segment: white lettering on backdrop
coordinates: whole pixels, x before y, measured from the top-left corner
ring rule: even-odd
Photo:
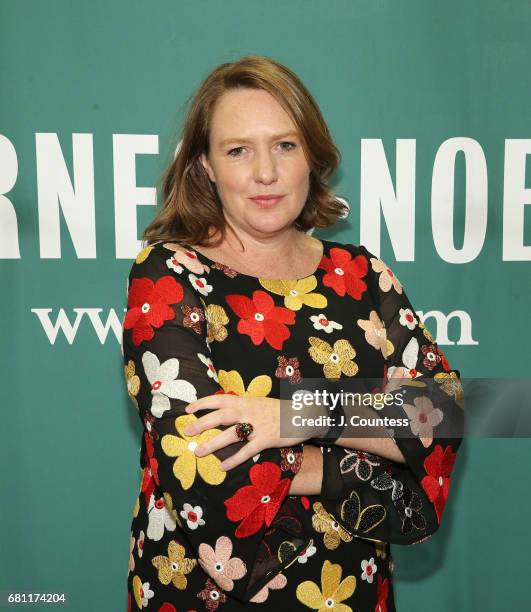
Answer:
[[[41,258],[61,258],[61,214],[78,258],[96,258],[96,227],[93,134],[72,134],[71,177],[56,133],[36,133],[37,201]],[[461,264],[471,262],[479,256],[484,246],[488,213],[488,177],[485,156],[478,142],[470,138],[450,138],[441,144],[434,160],[431,192],[432,233],[435,250],[444,261]],[[381,139],[361,139],[360,242],[377,255],[380,255],[381,221],[383,217],[397,261],[415,261],[415,229],[416,139],[400,139],[396,141],[396,169],[393,183]],[[154,135],[138,135],[116,134],[113,139],[115,246],[117,258],[133,259],[142,246],[138,236],[136,208],[142,205],[156,205],[156,191],[155,187],[138,187],[136,183],[136,154],[158,155],[158,137]],[[531,188],[526,188],[526,156],[531,153],[531,139],[506,139],[505,144],[503,205],[503,228],[499,231],[503,261],[531,261],[531,245],[525,245],[524,226],[525,206],[531,203]],[[0,258],[17,259],[21,257],[19,246],[19,222],[16,205],[9,196],[18,179],[18,162],[15,148],[8,138],[0,134]],[[454,169],[458,152],[463,152],[466,166],[466,183],[464,241],[460,249],[455,248],[453,223],[454,205]],[[491,212],[491,217],[498,218],[497,212]]]
[[[107,309],[99,308],[73,308],[74,315],[70,317],[62,307],[57,310],[50,308],[32,308],[31,312],[35,314],[39,321],[43,331],[51,345],[54,345],[61,331],[68,344],[72,345],[75,341],[82,322],[90,326],[101,344],[104,345],[109,335],[113,335],[118,342],[122,342],[122,323],[127,309],[123,308],[124,315],[112,308]],[[423,323],[430,317],[434,318],[435,326],[427,324],[429,329],[435,329],[434,335],[438,344],[443,345],[479,345],[477,341],[472,338],[471,319],[467,312],[460,310],[455,310],[447,315],[437,310],[431,310],[427,312],[416,311],[416,314]],[[448,329],[449,321],[455,317],[459,323],[459,328],[455,330],[455,335],[458,339],[454,341],[448,338]]]

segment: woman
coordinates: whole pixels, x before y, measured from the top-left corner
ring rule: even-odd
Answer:
[[[295,74],[270,58],[251,56],[217,67],[203,82],[191,103],[178,153],[165,174],[163,208],[143,234],[147,245],[138,255],[128,278],[128,309],[123,324],[123,351],[127,387],[144,426],[141,455],[142,485],[133,516],[128,581],[128,608],[159,610],[242,610],[246,606],[264,610],[394,610],[390,543],[412,544],[427,538],[438,528],[460,439],[436,436],[443,420],[459,421],[461,390],[457,376],[414,311],[397,278],[383,262],[361,246],[313,238],[306,230],[331,226],[346,210],[331,193],[325,180],[338,167],[339,155],[315,101]],[[305,377],[331,381],[353,377],[380,380],[404,376],[418,395],[400,414],[410,418],[411,436],[349,437],[335,424],[290,439],[280,438],[280,382],[294,387]],[[444,411],[421,393],[435,380],[432,396],[450,398]]]

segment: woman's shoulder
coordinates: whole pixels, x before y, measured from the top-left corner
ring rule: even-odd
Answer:
[[[169,240],[161,240],[145,246],[140,250],[135,259],[135,264],[141,264],[145,262],[152,262],[154,265],[164,263],[163,269],[167,268],[181,275],[185,271],[197,275],[209,272],[209,266],[199,260],[197,253],[182,242]]]
[[[337,249],[333,253],[338,253],[346,251],[353,257],[360,255],[367,257],[374,257],[374,255],[368,251],[364,245],[348,242],[328,240],[322,240],[325,246],[331,253],[333,249]]]

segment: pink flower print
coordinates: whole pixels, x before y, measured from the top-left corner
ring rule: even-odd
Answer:
[[[413,434],[419,437],[424,447],[430,446],[433,441],[433,428],[442,422],[443,418],[443,413],[439,408],[435,408],[430,398],[423,396],[415,397],[413,401],[414,405],[404,403],[403,408],[410,420],[410,426]]]
[[[201,543],[198,548],[199,554],[199,563],[203,568],[215,581],[224,591],[231,591],[234,586],[234,580],[240,579],[245,575],[247,570],[245,565],[242,560],[236,557],[231,557],[233,546],[231,540],[225,536],[220,536],[216,542],[215,549],[205,543]]]

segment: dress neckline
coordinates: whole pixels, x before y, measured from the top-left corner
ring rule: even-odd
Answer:
[[[326,254],[327,248],[329,241],[324,239],[318,238],[322,246],[322,250],[321,255],[317,264],[312,272],[305,276],[297,278],[272,278],[264,276],[259,276],[246,274],[224,263],[211,259],[188,244],[183,245],[188,249],[194,252],[200,261],[204,260],[212,269],[214,263],[220,267],[213,269],[219,269],[225,267],[236,272],[238,276],[246,277],[255,280],[260,280],[274,282],[295,282],[306,279],[316,274],[320,267],[322,261]]]

